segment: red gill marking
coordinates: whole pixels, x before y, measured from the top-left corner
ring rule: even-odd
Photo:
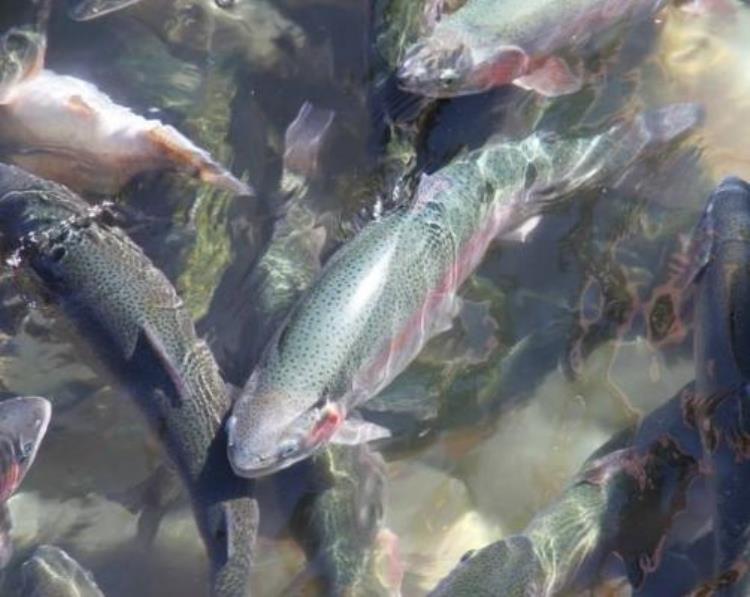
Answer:
[[[343,415],[339,407],[329,403],[323,410],[322,417],[315,425],[312,430],[308,441],[309,445],[315,446],[331,438],[342,423],[344,419]]]

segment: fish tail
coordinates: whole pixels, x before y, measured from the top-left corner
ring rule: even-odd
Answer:
[[[147,131],[146,136],[161,157],[178,169],[193,171],[199,179],[207,183],[236,194],[246,196],[255,194],[252,187],[238,179],[211,158],[209,154],[195,146],[192,142],[173,127],[160,124]]]
[[[633,121],[617,126],[613,132],[613,144],[626,154],[625,158],[629,161],[651,151],[661,148],[665,145],[680,140],[703,122],[704,110],[697,103],[676,103],[641,113]]]

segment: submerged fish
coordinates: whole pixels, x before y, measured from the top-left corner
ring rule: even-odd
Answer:
[[[0,567],[6,566],[12,553],[9,535],[11,525],[5,503],[18,488],[33,463],[42,440],[47,430],[51,414],[51,405],[45,398],[28,396],[11,399],[0,402]]]
[[[266,353],[237,400],[228,423],[230,460],[236,473],[250,477],[271,473],[307,457],[326,442],[355,443],[384,436],[385,430],[349,417],[355,408],[379,392],[413,360],[427,340],[449,327],[458,306],[457,289],[479,264],[494,237],[524,234],[543,210],[584,185],[598,184],[610,173],[620,174],[638,156],[686,132],[695,125],[700,113],[694,105],[674,105],[645,114],[591,138],[562,139],[553,135],[535,134],[520,142],[497,142],[458,159],[431,175],[422,177],[411,204],[373,222],[333,256],[309,292],[296,304],[268,347]]]
[[[402,87],[411,92],[432,97],[449,97],[478,93],[494,87],[511,84],[530,89],[546,96],[556,96],[576,92],[582,87],[583,79],[579,58],[573,63],[563,57],[563,53],[573,53],[603,32],[626,21],[646,18],[660,9],[667,0],[471,0],[451,14],[443,15],[423,38],[408,49],[398,72]]]
[[[675,516],[684,507],[685,493],[698,471],[697,462],[666,435],[642,454],[629,444],[630,436],[626,433],[615,437],[591,458],[570,486],[553,503],[536,515],[524,531],[465,555],[461,562],[429,595],[433,597],[466,597],[498,595],[510,597],[549,597],[570,591],[574,594],[581,594],[606,579],[608,559],[615,553],[623,563],[631,581],[637,588],[658,562],[664,536]]]
[[[65,187],[41,179],[12,166],[0,165],[0,238],[4,252],[14,253],[16,271],[28,278],[65,313],[104,364],[114,372],[147,417],[177,469],[192,500],[195,517],[211,562],[214,596],[246,597],[257,523],[257,509],[251,484],[234,476],[227,460],[222,424],[231,404],[216,364],[206,344],[197,338],[192,320],[171,284],[132,241],[108,219],[106,210],[92,208]]]
[[[323,593],[330,596],[386,594],[390,590],[398,591],[399,586],[385,587],[378,577],[374,562],[377,544],[384,544],[394,537],[383,525],[385,493],[385,465],[380,456],[365,445],[355,446],[330,446],[315,457],[311,463],[317,488],[304,499],[295,516],[293,531],[307,553],[312,574],[320,579]],[[386,556],[389,561],[388,569],[383,576],[386,583],[395,576],[399,584],[399,562],[395,561],[396,555],[392,550]]]
[[[96,583],[91,573],[84,568],[62,549],[51,545],[42,545],[37,548],[29,559],[24,562],[21,569],[22,581],[22,596],[27,597],[105,597]]]
[[[45,41],[41,35],[20,29],[14,29],[5,34],[0,42],[2,57],[0,77],[0,149],[11,161],[38,175],[63,183],[80,192],[113,194],[138,173],[172,168],[187,173],[205,182],[241,195],[251,194],[251,189],[212,159],[207,152],[196,146],[176,129],[157,120],[149,120],[114,102],[91,83],[71,76],[60,75],[42,67]]]
[[[750,377],[750,184],[738,178],[731,177],[723,180],[710,197],[696,235],[705,264],[696,275],[697,292],[694,355],[696,366],[696,427],[701,430],[709,467],[712,472],[711,486],[715,501],[715,525],[717,574],[736,576],[731,570],[740,563],[746,573],[750,563],[748,533],[750,526],[750,416],[747,408]]]

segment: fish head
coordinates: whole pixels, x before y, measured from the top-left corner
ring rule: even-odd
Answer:
[[[397,75],[401,86],[404,90],[420,95],[437,98],[445,98],[484,92],[493,87],[509,83],[525,73],[529,59],[525,52],[519,47],[499,44],[486,47],[464,43],[460,36],[452,35],[439,36],[432,35],[416,43],[407,50]]]
[[[268,475],[290,466],[312,455],[319,447],[330,439],[344,421],[344,410],[335,403],[321,400],[301,412],[294,412],[289,406],[297,402],[280,389],[240,396],[227,423],[229,459],[236,474],[244,477],[253,478]]]
[[[406,52],[397,73],[400,85],[404,90],[420,95],[437,98],[450,97],[467,93],[464,89],[469,75],[474,67],[471,49],[455,36],[437,36],[433,35],[413,44]]]
[[[33,463],[42,440],[47,430],[51,415],[51,404],[45,398],[28,396],[14,398],[0,402],[0,448],[2,452],[1,461],[3,469],[0,473],[0,503],[8,499],[18,487]]]
[[[0,40],[0,103],[7,100],[8,95],[17,84],[40,71],[43,66],[44,57],[46,46],[46,39],[44,35],[27,28],[13,28],[4,34]]]
[[[509,597],[522,597],[547,594],[539,581],[542,576],[539,561],[534,551],[532,542],[524,535],[512,536],[478,550],[467,552],[456,567],[438,585],[430,594],[435,597],[446,597],[454,595],[501,595]]]
[[[86,21],[95,19],[103,16],[126,8],[143,0],[80,0],[68,6],[68,14],[70,18],[76,21]]]

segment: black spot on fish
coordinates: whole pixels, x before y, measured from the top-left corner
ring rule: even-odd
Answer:
[[[57,246],[52,249],[50,256],[53,261],[58,262],[64,258],[66,254],[66,249],[61,246]]]

